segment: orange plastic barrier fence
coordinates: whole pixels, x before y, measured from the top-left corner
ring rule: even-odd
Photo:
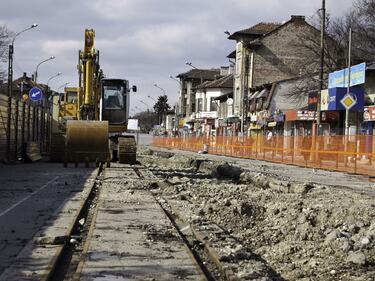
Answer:
[[[375,138],[372,136],[357,135],[345,136],[274,136],[271,138],[261,135],[249,137],[230,136],[192,137],[181,138],[173,137],[156,137],[152,140],[154,146],[184,150],[197,152],[203,149],[204,145],[208,145],[208,153],[214,154],[253,159],[264,160],[307,167],[340,171],[371,176],[375,176]]]

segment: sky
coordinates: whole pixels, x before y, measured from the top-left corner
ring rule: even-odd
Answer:
[[[308,19],[319,11],[321,0],[138,0],[1,0],[0,17],[0,25],[6,25],[10,31],[17,32],[37,23],[38,27],[21,34],[15,41],[14,52],[14,78],[20,77],[24,71],[30,76],[35,70],[37,64],[53,55],[55,59],[39,65],[38,81],[44,83],[58,72],[63,74],[50,81],[50,86],[55,90],[65,83],[75,87],[78,82],[77,64],[78,60],[78,50],[83,48],[85,28],[92,28],[96,31],[95,48],[100,51],[100,64],[106,77],[127,79],[131,85],[137,85],[139,92],[131,94],[131,104],[132,112],[151,109],[154,103],[148,96],[155,99],[164,92],[153,85],[156,84],[165,90],[171,106],[177,102],[179,83],[169,78],[192,69],[184,63],[188,61],[198,68],[215,68],[230,65],[226,56],[235,48],[235,42],[227,39],[224,31],[234,32],[251,26],[259,22],[281,22],[289,20],[291,15],[304,15]],[[353,0],[326,0],[326,10],[334,17],[339,17],[345,14],[352,5]],[[1,68],[6,68],[7,64],[2,64]]]

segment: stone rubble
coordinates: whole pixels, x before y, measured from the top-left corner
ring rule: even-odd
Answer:
[[[253,254],[259,256],[264,262],[265,269],[273,271],[279,278],[269,280],[314,280],[375,281],[375,203],[374,196],[335,186],[319,184],[310,179],[304,182],[297,178],[286,178],[263,171],[255,171],[227,162],[219,162],[203,158],[200,154],[195,157],[187,156],[183,152],[165,157],[147,148],[143,154],[142,147],[139,151],[139,160],[150,168],[156,176],[163,177],[165,181],[159,182],[157,188],[161,195],[183,202],[188,202],[186,212],[192,212],[190,222],[198,225],[204,221],[215,223],[227,231]],[[255,277],[253,269],[238,262],[237,276],[240,280],[268,280],[265,274],[263,279],[258,275]],[[233,259],[239,255],[245,257],[250,252],[241,252],[240,248],[232,247],[224,250],[228,252],[222,259]]]

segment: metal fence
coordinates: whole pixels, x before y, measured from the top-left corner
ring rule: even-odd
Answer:
[[[7,119],[8,121],[7,104],[8,98],[6,94],[0,93],[0,161],[7,159],[9,154],[10,159],[16,159],[20,156],[22,144],[26,142],[33,141],[38,142],[40,148],[42,152],[48,152],[50,139],[49,137],[50,133],[51,114],[48,110],[44,109],[39,105],[12,99],[11,129],[10,136],[7,136]],[[9,138],[10,144],[10,150],[7,152],[7,138]]]
[[[204,145],[208,145],[208,153],[244,158],[255,159],[315,168],[340,171],[371,176],[375,176],[375,137],[362,135],[340,136],[272,136],[271,138],[261,135],[251,137],[225,137],[221,136],[215,137],[205,137],[171,138],[155,137],[152,144],[159,147],[172,148],[197,152],[203,149]]]

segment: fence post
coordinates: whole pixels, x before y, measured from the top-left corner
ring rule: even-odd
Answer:
[[[25,118],[26,112],[25,103],[23,100],[22,105],[22,109],[21,126],[21,145],[23,145],[25,141]]]
[[[14,146],[15,144],[14,152],[14,156],[17,161],[18,157],[18,131],[19,111],[19,102],[17,98],[14,99],[15,103],[15,115],[14,132]]]

